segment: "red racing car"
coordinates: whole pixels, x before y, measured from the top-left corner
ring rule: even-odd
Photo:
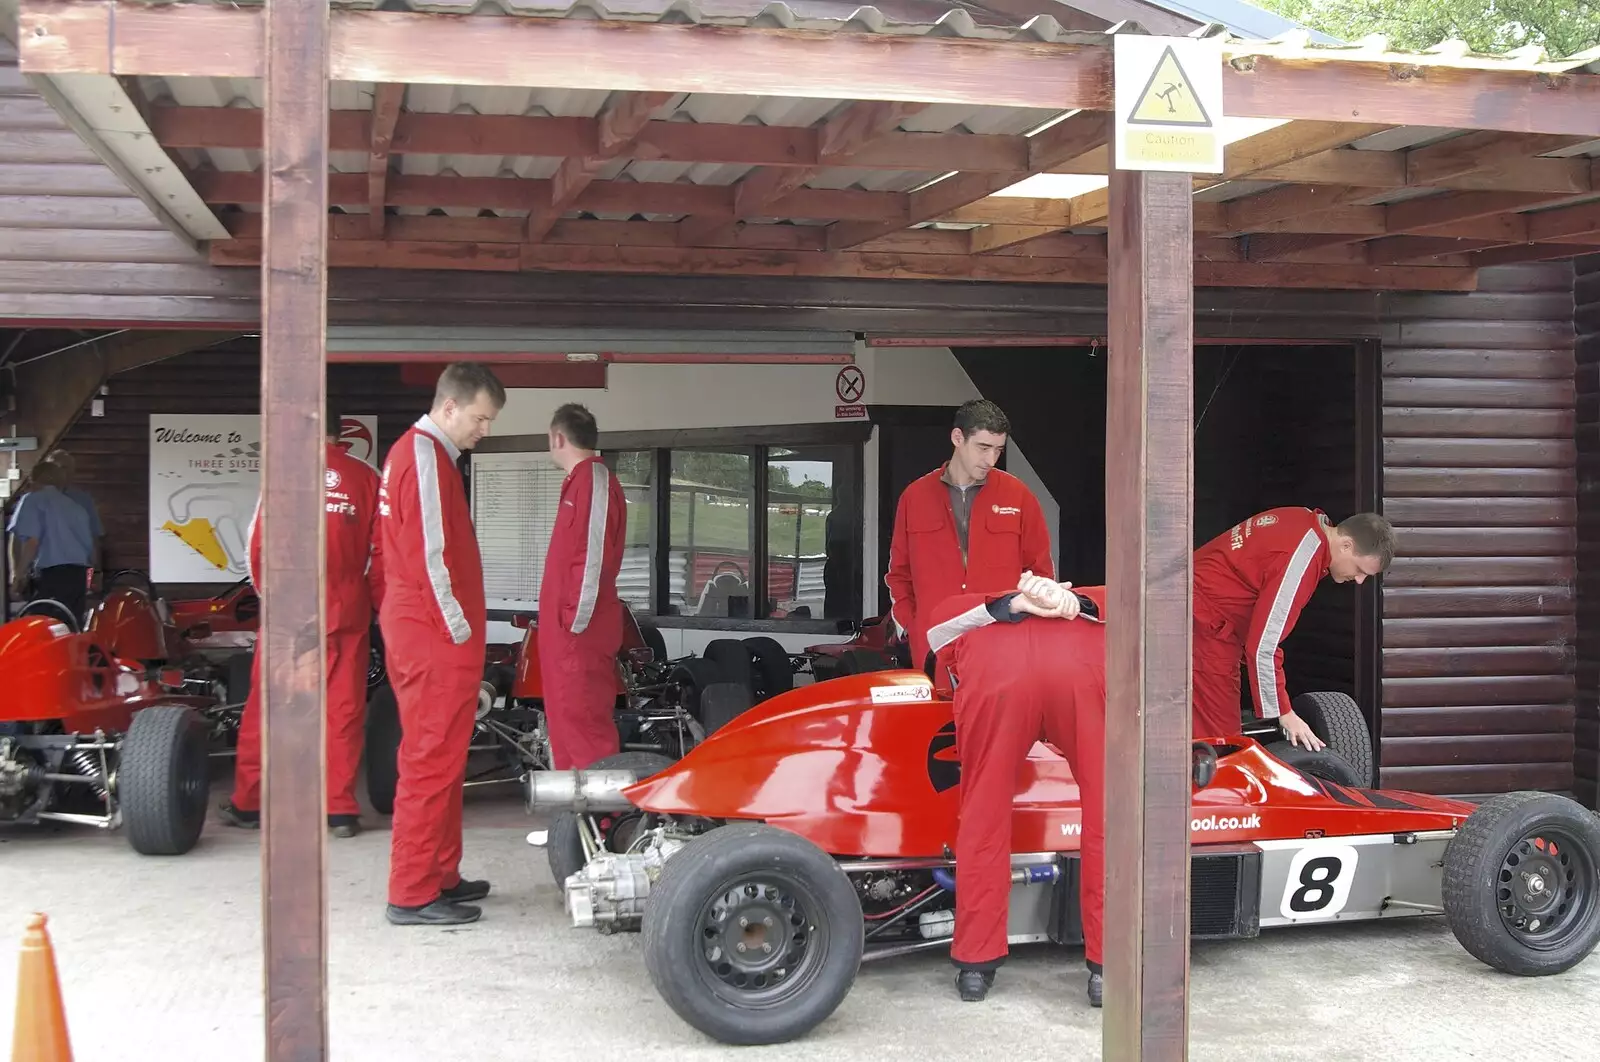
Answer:
[[[658,991],[681,1017],[713,1038],[738,1045],[783,1042],[803,1035],[830,1015],[849,991],[861,961],[949,946],[953,925],[953,860],[960,767],[950,702],[921,672],[891,670],[803,686],[746,711],[675,763],[640,756],[578,772],[536,772],[527,777],[529,809],[565,810],[550,829],[549,845],[576,835],[586,861],[560,884],[574,925],[612,931],[642,927],[645,962]],[[1557,974],[1584,960],[1600,939],[1600,819],[1568,798],[1528,791],[1479,803],[1364,787],[1339,754],[1283,749],[1281,759],[1244,734],[1197,745],[1192,823],[1191,920],[1196,938],[1254,937],[1267,927],[1442,914],[1464,949],[1493,968],[1520,975]],[[1010,941],[1081,944],[1076,875],[1081,819],[1076,786],[1062,757],[1043,743],[1034,747],[1015,800]],[[1346,733],[1361,716],[1337,720]]]

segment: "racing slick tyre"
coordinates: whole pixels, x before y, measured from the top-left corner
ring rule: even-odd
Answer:
[[[869,673],[894,669],[893,661],[885,654],[872,649],[852,649],[843,653],[840,658],[837,672],[839,676]]]
[[[391,686],[383,685],[374,692],[368,701],[365,738],[366,784],[369,800],[375,810],[384,815],[392,815],[398,779],[397,759],[402,733],[396,696]]]
[[[1361,787],[1371,787],[1374,783],[1374,766],[1370,731],[1359,707],[1353,699],[1342,693],[1328,691],[1305,692],[1292,699],[1292,709],[1330,749],[1339,755],[1355,770],[1358,780],[1355,784]]]
[[[1552,794],[1524,791],[1496,796],[1479,805],[1451,840],[1443,857],[1442,894],[1446,921],[1463,949],[1492,968],[1525,977],[1561,973],[1582,961],[1600,941],[1600,818],[1570,799]]]
[[[864,922],[856,890],[835,860],[800,836],[767,825],[742,823],[716,828],[694,840],[667,861],[645,907],[642,930],[646,969],[661,996],[681,1018],[702,1032],[726,1044],[759,1045],[786,1042],[804,1035],[831,1015],[852,987],[864,950]]]
[[[1286,741],[1279,741],[1263,746],[1264,750],[1281,762],[1308,775],[1345,786],[1365,788],[1368,783],[1344,757],[1333,750],[1331,745],[1320,750],[1310,750],[1297,747]]]
[[[57,621],[67,626],[71,633],[81,633],[83,626],[81,617],[75,616],[67,605],[53,598],[35,598],[26,603],[20,611],[18,617],[40,616]]]
[[[369,634],[369,660],[367,673],[366,688],[369,694],[387,682],[386,660],[383,639],[378,623],[372,623]]]
[[[752,707],[754,702],[747,688],[737,683],[719,682],[707,686],[701,693],[701,722],[706,736],[709,736]]]
[[[679,702],[692,718],[699,720],[701,691],[710,685],[722,680],[722,673],[715,663],[705,658],[689,658],[681,661],[673,667],[667,678],[668,683],[678,688]]]
[[[552,821],[547,843],[547,856],[551,872],[559,891],[563,890],[567,878],[582,869],[586,862],[580,831],[580,815],[574,812],[563,812]],[[673,760],[652,752],[630,751],[600,759],[586,769],[599,770],[634,770],[641,781],[671,766]],[[607,813],[589,816],[595,820],[609,851],[625,851],[635,838],[640,816],[636,813]]]
[[[750,653],[743,643],[734,639],[723,638],[713,640],[707,644],[701,657],[715,666],[722,681],[740,684],[748,690],[752,699],[756,697],[756,681]]]
[[[178,855],[188,852],[197,842],[206,818],[210,767],[207,728],[199,714],[184,706],[158,705],[137,711],[122,742],[116,770],[117,796],[130,846],[144,855]]]
[[[642,621],[638,621],[640,633],[645,643],[654,652],[654,664],[664,664],[667,659],[665,640],[660,630],[652,624]]]
[[[792,690],[794,683],[794,672],[789,653],[772,637],[759,636],[744,639],[743,644],[750,656],[754,669],[755,685],[754,694],[756,704]]]

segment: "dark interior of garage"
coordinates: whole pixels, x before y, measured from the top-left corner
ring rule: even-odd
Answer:
[[[1197,345],[1195,359],[1194,530],[1197,547],[1250,515],[1275,506],[1300,505],[1323,509],[1333,521],[1372,506],[1376,486],[1361,471],[1361,455],[1371,451],[1358,437],[1357,416],[1360,359],[1375,359],[1374,348],[1354,345]],[[1061,576],[1085,586],[1105,581],[1105,527],[1106,351],[1104,346],[1054,347],[956,349],[956,356],[979,390],[1004,408],[1013,424],[1013,437],[1060,507]],[[1373,696],[1358,692],[1357,594],[1353,586],[1321,585],[1283,648],[1291,696],[1313,688],[1351,693],[1373,715]]]

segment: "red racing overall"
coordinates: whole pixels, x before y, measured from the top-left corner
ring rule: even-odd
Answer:
[[[1321,579],[1328,573],[1330,556],[1322,511],[1285,506],[1257,514],[1202,546],[1194,555],[1193,735],[1196,739],[1237,735],[1241,724],[1240,666],[1246,666],[1257,716],[1273,721],[1290,709],[1280,647]]]
[[[391,448],[384,467],[380,522],[387,582],[380,618],[387,662],[402,727],[392,831],[389,903],[406,908],[427,905],[460,882],[463,782],[485,659],[486,604],[482,566],[463,481],[456,464],[461,452],[426,415]]]
[[[959,595],[942,603],[931,618],[930,643],[955,679],[954,710],[961,775],[959,818],[955,848],[956,912],[952,959],[958,966],[992,970],[1006,958],[1013,804],[1021,769],[1035,741],[1046,740],[1066,757],[1079,788],[1082,812],[1080,905],[1087,961],[1098,971],[1102,955],[1104,895],[1104,775],[1105,641],[1103,624],[1086,614],[1073,620],[1013,615],[989,605],[1009,599],[1009,595]],[[1094,615],[1104,616],[1104,588],[1073,589],[1094,604]]]
[[[374,470],[331,442],[326,449],[325,500],[326,644],[326,744],[328,815],[357,815],[359,811],[355,788],[363,747],[370,631],[374,606],[382,602],[384,585],[381,547],[377,535],[379,477]],[[240,719],[232,807],[247,812],[259,810],[261,777],[260,712],[262,653],[254,654],[250,690]],[[261,591],[259,502],[248,531],[248,560],[251,582]]]
[[[993,468],[972,498],[967,548],[963,556],[943,466],[913,481],[900,496],[895,516],[886,582],[890,592],[892,617],[908,635],[913,669],[923,669],[930,648],[927,633],[935,607],[952,595],[1008,592],[1015,589],[1024,570],[1048,578],[1053,578],[1050,534],[1037,499],[1018,478]]]
[[[578,463],[563,481],[557,517],[542,576],[537,634],[545,713],[555,770],[581,768],[619,752],[619,736],[614,715],[618,684],[617,659],[623,635],[623,607],[616,589],[625,543],[627,513],[623,488],[599,456]]]

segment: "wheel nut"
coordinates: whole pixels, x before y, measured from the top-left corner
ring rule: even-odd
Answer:
[[[774,925],[774,919],[770,916],[768,916],[763,919],[763,926],[770,928]]]
[[[739,953],[743,953],[747,951],[747,947],[744,943],[740,943],[736,945],[736,949]]]
[[[750,925],[748,917],[744,916],[740,916],[739,921],[740,928],[746,928]]]
[[[772,945],[769,943],[762,943],[762,949],[763,953],[771,953],[773,949]]]

